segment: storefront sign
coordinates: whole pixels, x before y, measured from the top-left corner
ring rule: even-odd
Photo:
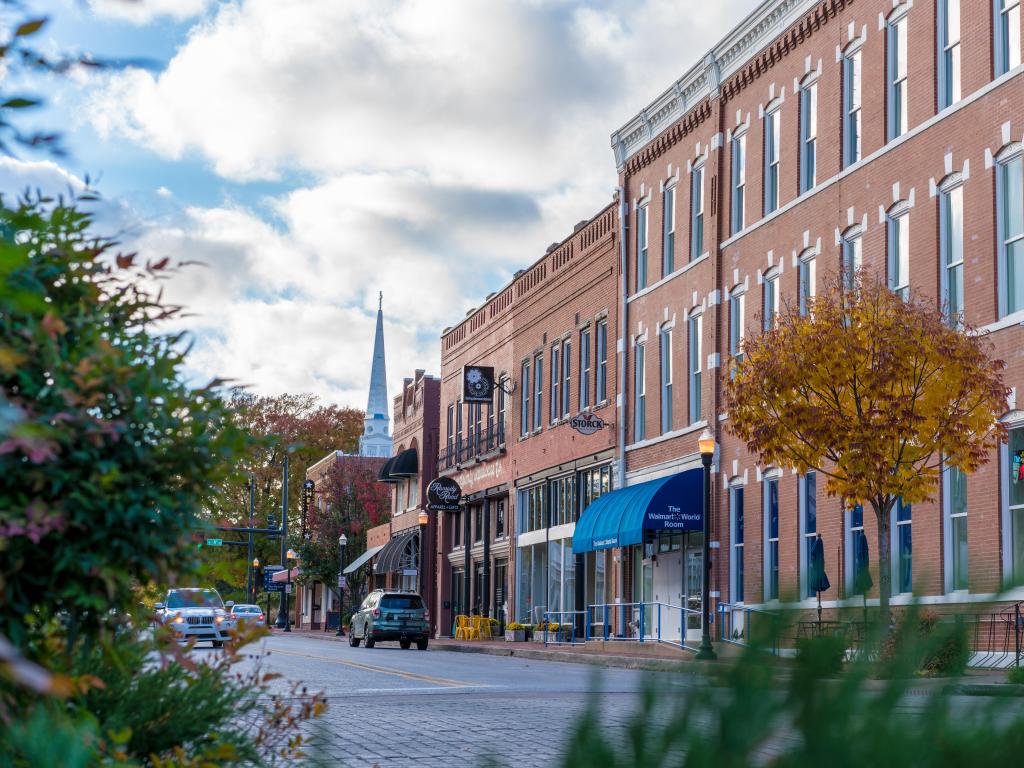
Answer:
[[[463,401],[471,403],[491,403],[495,386],[494,377],[494,368],[483,366],[465,366],[462,371],[463,383]]]
[[[450,478],[441,477],[432,481],[427,490],[427,508],[434,511],[458,511],[461,494],[461,489],[458,483]]]
[[[584,435],[591,435],[604,428],[607,424],[600,417],[592,414],[582,414],[570,419],[569,423],[572,428]]]
[[[700,508],[684,510],[679,506],[669,504],[660,509],[649,508],[645,516],[643,526],[645,530],[687,531],[697,531],[703,529],[703,516]]]

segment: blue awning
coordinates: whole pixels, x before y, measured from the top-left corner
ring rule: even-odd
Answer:
[[[573,536],[573,552],[577,553],[640,544],[644,539],[644,531],[690,531],[703,530],[703,469],[695,468],[677,474],[610,492],[601,496],[588,506],[577,522]]]

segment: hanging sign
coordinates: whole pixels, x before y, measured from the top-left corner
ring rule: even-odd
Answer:
[[[584,435],[591,435],[604,428],[606,424],[604,420],[598,416],[591,414],[584,413],[570,419],[569,423],[572,428]]]
[[[495,386],[494,377],[494,368],[485,366],[466,366],[462,368],[463,390],[463,401],[471,403],[491,403]]]
[[[461,489],[458,483],[451,478],[441,477],[432,481],[427,488],[427,508],[434,511],[456,511],[460,508]]]

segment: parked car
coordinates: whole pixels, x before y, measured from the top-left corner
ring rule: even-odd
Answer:
[[[230,609],[230,615],[238,624],[245,623],[253,625],[263,626],[266,624],[265,615],[262,608],[257,605],[247,604],[235,604]]]
[[[215,648],[221,647],[236,623],[227,610],[234,606],[233,602],[224,603],[216,590],[211,588],[182,588],[169,590],[164,602],[155,604],[157,614],[163,624],[171,627],[177,640],[186,641],[190,639],[210,640]]]
[[[367,648],[373,648],[378,641],[398,641],[402,649],[408,649],[414,641],[419,650],[427,650],[430,630],[429,614],[419,594],[412,592],[374,590],[365,599],[357,612],[352,615],[349,628],[349,644],[355,648],[363,641]]]

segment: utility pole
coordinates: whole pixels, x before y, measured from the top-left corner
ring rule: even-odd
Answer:
[[[247,586],[247,595],[246,599],[251,602],[255,602],[255,596],[254,573],[252,564],[254,557],[254,535],[252,531],[254,527],[255,489],[254,474],[249,473],[248,496],[249,494],[249,520],[248,547]]]
[[[286,448],[284,457],[282,486],[281,531],[280,561],[285,568],[290,568],[286,555],[287,549],[287,536],[288,516],[287,512],[288,500],[288,488],[289,454]],[[289,620],[287,613],[286,593],[282,592],[280,599],[279,614],[276,624],[276,628],[284,628],[288,626]]]

